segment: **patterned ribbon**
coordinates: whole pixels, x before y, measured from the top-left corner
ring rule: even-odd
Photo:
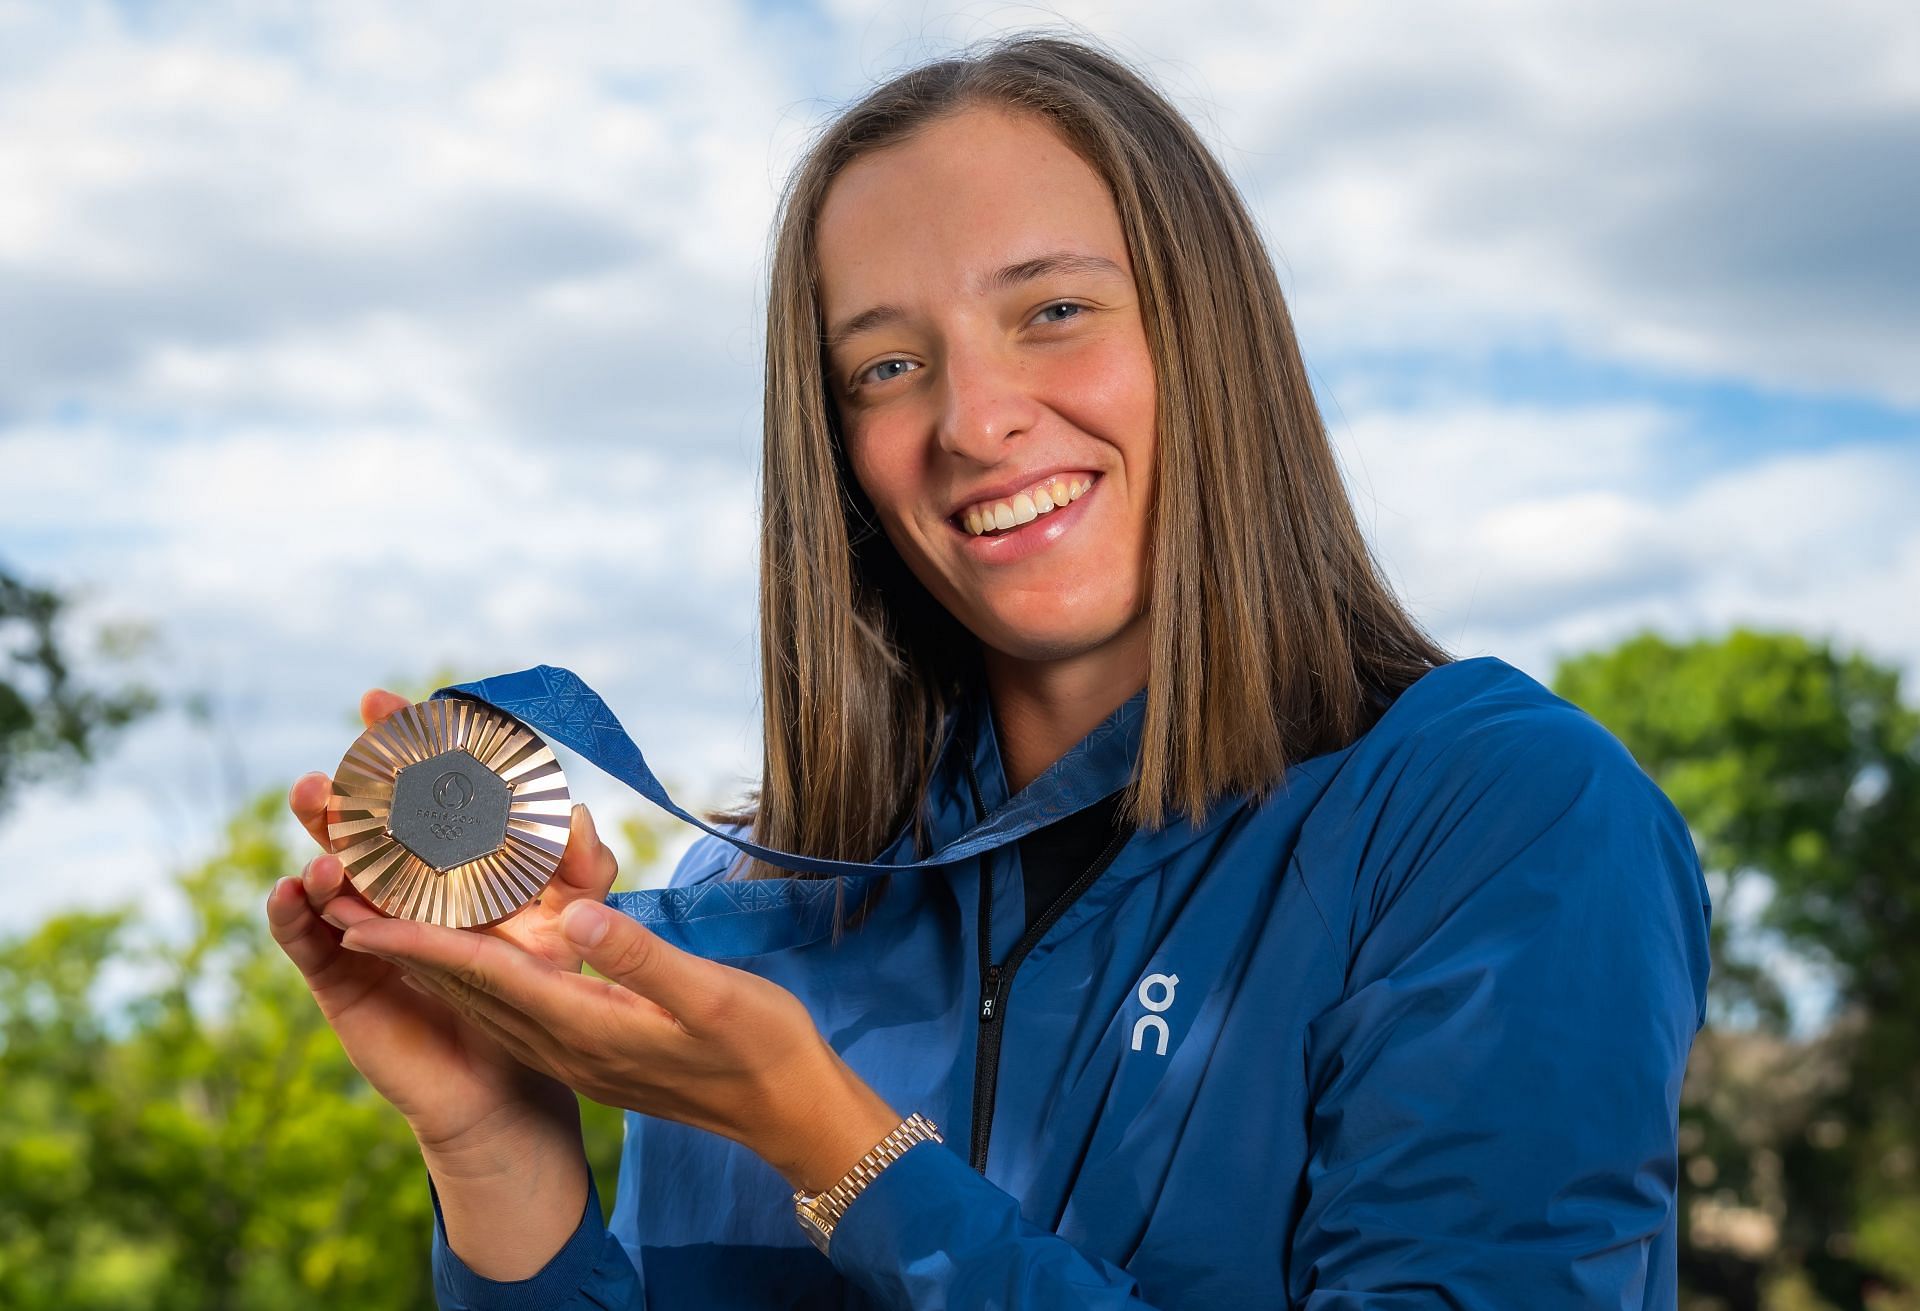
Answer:
[[[551,742],[562,743],[671,814],[757,858],[784,869],[819,875],[863,875],[945,866],[1016,841],[1031,832],[1074,813],[1124,787],[1130,778],[1146,696],[1140,691],[1030,785],[991,812],[976,825],[923,860],[886,863],[819,858],[762,846],[735,832],[712,826],[673,801],[611,709],[585,682],[566,669],[541,664],[525,670],[441,688],[433,697],[464,696],[483,702],[522,722]],[[801,895],[802,889],[764,890],[770,895]]]

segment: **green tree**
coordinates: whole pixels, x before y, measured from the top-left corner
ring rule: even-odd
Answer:
[[[424,1172],[405,1122],[354,1071],[292,968],[267,936],[262,908],[266,890],[311,855],[304,833],[295,840],[281,789],[251,802],[229,825],[223,850],[176,881],[191,915],[190,932],[170,940],[143,929],[131,908],[59,915],[23,938],[0,943],[0,1307],[31,1309],[410,1308],[431,1305],[427,1247],[432,1219]],[[622,1137],[619,1113],[582,1103],[589,1155],[609,1207]]]
[[[1709,1205],[1682,1218],[1688,1240],[1682,1276],[1722,1305],[1749,1306],[1771,1286],[1780,1305],[1920,1308],[1920,957],[1911,943],[1920,902],[1920,713],[1902,700],[1898,672],[1799,635],[1737,631],[1722,639],[1677,643],[1649,634],[1560,665],[1554,687],[1615,731],[1686,816],[1715,887],[1710,1027],[1697,1042],[1683,1109],[1682,1139],[1688,1175]],[[1792,1031],[1780,949],[1824,972],[1836,994],[1830,1023],[1810,1038]],[[1753,935],[1736,942],[1725,907],[1753,892],[1765,903]]]
[[[74,678],[62,630],[67,599],[50,589],[28,584],[0,565],[0,813],[4,810],[19,785],[61,769],[87,763],[115,732],[154,709],[157,700],[150,690],[134,685],[104,690],[83,685]],[[134,627],[101,629],[93,638],[100,653],[111,660],[123,660],[144,645],[147,637]]]

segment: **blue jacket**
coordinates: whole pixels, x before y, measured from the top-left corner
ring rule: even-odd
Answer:
[[[1219,805],[1205,820],[1134,833],[1036,939],[1025,935],[1017,829],[982,856],[929,872],[878,872],[916,856],[907,833],[875,865],[880,891],[864,923],[832,942],[835,880],[717,881],[735,851],[716,837],[695,843],[664,890],[612,898],[671,942],[776,980],[805,1001],[832,1047],[895,1108],[931,1117],[946,1142],[916,1144],[853,1201],[823,1257],[795,1224],[789,1188],[771,1167],[728,1139],[630,1112],[611,1225],[590,1195],[577,1233],[538,1275],[512,1284],[480,1278],[449,1251],[437,1208],[433,1273],[442,1308],[1299,1308],[1305,1311],[1413,1311],[1417,1308],[1673,1308],[1676,1301],[1676,1130],[1682,1073],[1705,1007],[1710,904],[1686,824],[1615,738],[1586,715],[1497,658],[1444,666],[1416,682],[1357,743],[1299,764],[1267,799]],[[938,846],[977,825],[975,789],[990,821],[1008,799],[985,696],[975,697],[979,733],[950,732],[927,810]],[[1142,692],[1031,786],[1081,803],[1125,783],[1137,748]]]

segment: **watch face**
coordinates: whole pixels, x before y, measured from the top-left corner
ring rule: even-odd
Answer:
[[[571,802],[563,772],[551,749],[526,726],[481,702],[451,697],[406,706],[365,731],[348,750],[335,774],[328,809],[327,841],[360,894],[386,914],[460,928],[479,927],[505,919],[538,897],[556,869],[569,837]]]
[[[801,1227],[818,1250],[823,1254],[827,1253],[830,1236],[830,1232],[823,1228],[810,1212],[804,1209],[796,1208],[796,1213]]]

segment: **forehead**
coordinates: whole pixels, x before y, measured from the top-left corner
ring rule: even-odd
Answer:
[[[1130,270],[1118,213],[1101,177],[1043,120],[989,108],[968,108],[935,122],[910,139],[867,154],[845,168],[828,188],[815,228],[823,311],[830,319],[879,299],[897,300],[912,293],[965,291],[969,280],[1015,260],[1058,249],[1105,255]]]

